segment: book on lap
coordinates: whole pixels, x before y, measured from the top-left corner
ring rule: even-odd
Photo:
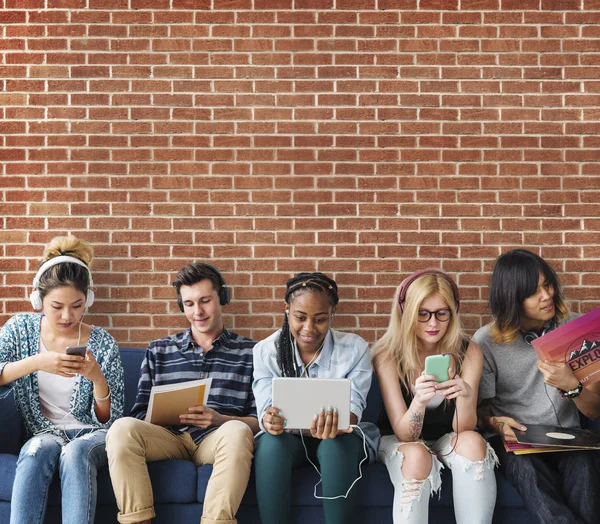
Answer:
[[[174,426],[181,425],[179,421],[179,416],[188,412],[189,407],[200,405],[205,405],[207,400],[212,380],[212,378],[183,382],[152,387],[145,421],[162,426]]]

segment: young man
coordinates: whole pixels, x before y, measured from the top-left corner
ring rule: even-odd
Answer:
[[[196,465],[213,464],[213,471],[207,486],[201,524],[234,524],[236,514],[248,482],[254,447],[253,435],[259,430],[255,402],[252,392],[252,349],[255,342],[226,330],[223,325],[221,307],[230,302],[229,289],[216,267],[202,263],[193,263],[180,270],[173,284],[177,291],[179,307],[191,325],[186,331],[150,343],[142,365],[136,401],[129,417],[118,420],[111,428],[106,440],[110,473],[119,511],[118,520],[122,523],[149,523],[154,516],[153,495],[146,462],[168,459],[190,460]],[[180,415],[180,426],[167,428],[144,422],[152,386],[213,377],[207,405],[190,408],[190,412]]]
[[[543,424],[571,428],[580,426],[579,412],[593,419],[600,415],[600,382],[584,388],[564,362],[539,361],[530,341],[575,317],[568,312],[555,271],[540,257],[529,251],[519,249],[502,254],[496,262],[491,281],[489,303],[493,322],[475,332],[474,339],[482,348],[484,357],[483,370],[479,391],[481,405],[479,411],[481,425],[500,434],[491,440],[500,460],[500,469],[517,490],[531,513],[542,523],[565,524],[598,522],[600,511],[600,466],[597,453],[584,451],[515,455],[505,451],[502,438],[509,442],[516,442],[514,428],[526,430],[527,424]]]

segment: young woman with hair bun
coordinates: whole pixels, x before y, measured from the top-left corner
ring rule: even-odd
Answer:
[[[93,249],[88,243],[73,236],[53,238],[44,251],[43,262],[34,279],[30,297],[33,308],[42,312],[14,315],[0,330],[0,397],[6,396],[12,391],[29,439],[22,447],[18,459],[11,503],[11,524],[35,524],[44,522],[48,493],[55,471],[59,472],[62,494],[62,524],[93,524],[96,507],[96,471],[107,464],[105,445],[106,431],[113,421],[122,415],[124,398],[123,373],[117,342],[104,329],[83,323],[83,316],[94,300],[93,283],[90,267],[93,257]],[[67,347],[80,347],[78,354],[67,354]]]
[[[350,425],[358,425],[365,407],[372,378],[372,370],[367,343],[357,335],[332,330],[331,323],[339,300],[337,283],[323,273],[299,273],[287,282],[283,328],[257,344],[254,349],[254,378],[253,387],[261,430],[255,455],[256,489],[261,519],[264,524],[279,524],[290,521],[292,470],[308,462],[309,458],[321,466],[325,519],[328,524],[353,522],[357,488],[349,489],[359,476],[359,465],[365,457],[365,445],[369,450],[366,457],[374,459],[378,432],[374,425],[360,425],[366,439],[352,428],[341,432],[337,430],[337,410],[324,405],[314,419],[310,430],[306,435],[287,429],[285,414],[272,404],[271,392],[273,377],[349,378],[351,382]]]

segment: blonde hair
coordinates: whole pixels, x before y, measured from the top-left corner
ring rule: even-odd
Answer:
[[[64,286],[73,286],[87,296],[88,289],[91,281],[89,271],[77,264],[66,261],[57,264],[47,269],[40,277],[37,288],[41,299],[53,289]],[[79,259],[89,268],[93,259],[93,247],[87,242],[79,239],[72,235],[54,237],[45,248],[43,256],[43,262],[47,261],[59,256],[70,256]]]
[[[418,376],[423,366],[419,354],[419,343],[415,328],[417,323],[419,308],[425,299],[435,294],[439,294],[447,304],[451,314],[446,332],[438,344],[438,354],[447,353],[453,355],[457,366],[456,373],[460,373],[464,356],[461,350],[464,339],[464,335],[457,312],[453,289],[444,276],[437,274],[424,274],[411,283],[406,292],[406,300],[404,304],[404,312],[400,311],[398,301],[401,285],[396,291],[387,331],[375,344],[373,348],[375,366],[391,364],[396,366],[401,383],[409,390]]]
[[[59,236],[52,238],[48,245],[45,247],[43,255],[43,263],[57,256],[71,256],[80,260],[90,267],[94,255],[92,246],[88,242],[79,239],[73,235],[66,236]]]

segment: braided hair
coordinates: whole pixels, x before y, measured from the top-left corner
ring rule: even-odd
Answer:
[[[339,303],[338,290],[336,282],[320,272],[302,272],[287,281],[286,286],[285,301],[289,306],[293,298],[298,294],[310,290],[327,294],[330,300],[331,306],[334,307]],[[277,362],[282,376],[287,377],[297,377],[298,375],[289,323],[287,313],[284,317],[283,326],[281,330],[277,347]]]

